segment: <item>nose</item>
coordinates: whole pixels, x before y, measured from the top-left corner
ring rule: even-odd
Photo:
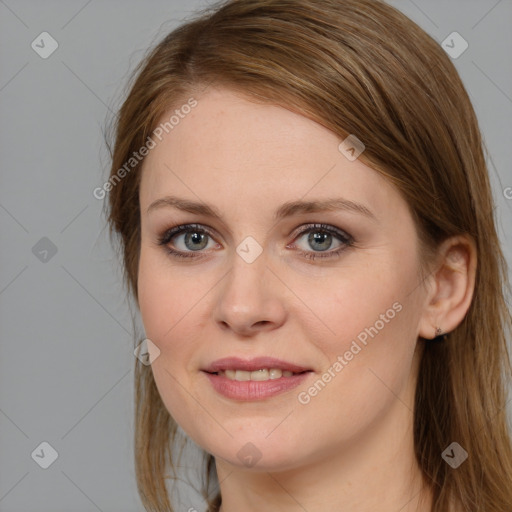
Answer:
[[[267,259],[264,251],[253,263],[247,263],[238,254],[234,254],[232,267],[220,284],[217,289],[216,305],[214,311],[214,319],[221,329],[226,331],[230,330],[241,336],[252,336],[260,332],[271,331],[280,327],[285,321],[287,313],[283,297],[284,285],[267,266]]]

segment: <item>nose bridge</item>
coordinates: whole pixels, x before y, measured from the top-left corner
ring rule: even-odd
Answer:
[[[280,296],[279,286],[267,267],[268,263],[267,253],[261,250],[259,254],[254,253],[256,247],[249,241],[241,243],[237,248],[237,252],[233,254],[231,268],[219,288],[215,311],[215,320],[237,331],[250,331],[259,326],[276,326],[282,323],[285,309]]]
[[[269,263],[269,250],[263,246],[252,236],[245,236],[238,244],[232,254],[231,261],[231,271],[228,276],[228,280],[232,286],[240,288],[245,285],[248,289],[252,286],[256,288],[263,277],[268,273],[267,266]]]
[[[268,299],[268,284],[267,258],[264,252],[252,261],[244,259],[239,253],[237,248],[237,253],[233,254],[231,266],[231,270],[226,277],[223,292],[223,300],[230,301],[235,305],[236,301],[240,301],[239,307],[256,307],[257,304],[262,302],[264,296]],[[243,248],[242,243],[239,247]]]

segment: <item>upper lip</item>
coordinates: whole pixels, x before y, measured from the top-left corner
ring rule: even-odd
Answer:
[[[225,370],[236,370],[253,371],[261,369],[280,369],[284,371],[291,371],[295,373],[298,373],[312,370],[309,368],[304,367],[288,362],[270,357],[259,357],[248,359],[244,359],[237,357],[226,357],[215,361],[202,370],[210,373],[214,373]]]

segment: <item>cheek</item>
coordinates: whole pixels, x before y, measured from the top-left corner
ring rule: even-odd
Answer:
[[[325,376],[334,383],[327,385],[336,392],[351,395],[350,401],[364,389],[365,393],[361,397],[361,406],[373,395],[377,397],[388,392],[380,379],[393,390],[402,388],[408,378],[416,345],[419,304],[419,294],[416,263],[413,258],[400,260],[395,254],[388,258],[376,258],[380,265],[353,267],[337,279],[319,279],[315,285],[296,282],[293,288],[307,307],[293,315],[308,341],[315,344],[323,354],[323,369],[336,377]]]
[[[156,343],[160,337],[156,335],[161,332],[162,325],[165,317],[163,313],[166,309],[166,297],[162,295],[162,279],[158,279],[159,270],[154,261],[148,256],[147,251],[142,248],[139,261],[138,278],[138,288],[139,306],[143,323],[146,331],[146,336]]]
[[[412,302],[413,296],[406,297],[398,280],[394,284],[381,282],[376,290],[376,283],[363,294],[360,287],[345,280],[345,290],[330,295],[331,300],[325,301],[321,294],[317,295],[317,307],[323,300],[325,309],[318,308],[319,315],[335,334],[321,335],[319,330],[316,335],[312,326],[320,324],[315,317],[308,326],[303,326],[304,331],[310,333],[309,341],[316,344],[323,354],[325,362],[316,380],[305,387],[297,390],[297,396],[302,416],[307,424],[316,422],[320,411],[328,435],[341,440],[356,436],[388,411],[400,396],[405,403],[411,402],[404,394],[408,392],[416,343],[417,309]],[[404,405],[403,411],[406,415],[408,410]],[[315,309],[313,298],[311,308]]]
[[[182,286],[180,282],[170,278],[170,274],[166,270],[161,261],[152,251],[142,247],[139,264],[138,285],[139,306],[147,338],[151,339],[162,351],[164,342],[172,333],[179,320],[184,314],[183,310],[186,303]]]
[[[146,336],[159,348],[160,354],[151,365],[155,383],[166,408],[180,425],[188,425],[191,418],[185,403],[190,406],[188,393],[182,387],[189,388],[186,364],[197,349],[196,345],[191,337],[190,320],[194,311],[193,305],[199,301],[201,295],[194,296],[194,287],[184,288],[191,282],[166,268],[161,256],[146,248],[142,248],[139,265],[138,284],[139,305]],[[187,292],[190,288],[193,293]]]
[[[165,258],[157,251],[143,247],[141,251],[138,280],[139,305],[146,336],[160,349],[160,355],[153,365],[156,369],[165,365],[173,374],[186,372],[188,363],[192,364],[193,354],[199,350],[200,334],[203,330],[204,316],[202,312],[209,299],[205,294],[206,279],[201,279],[201,286],[197,286],[197,276],[189,275],[186,269],[172,268],[166,264]]]
[[[382,257],[379,266],[375,265],[371,268],[352,266],[341,271],[336,275],[323,275],[314,280],[297,279],[290,286],[299,298],[301,311],[294,310],[294,319],[302,321],[305,332],[317,332],[323,334],[326,345],[340,343],[341,348],[346,341],[354,340],[360,333],[364,343],[364,333],[369,329],[375,333],[373,326],[380,332],[391,331],[390,326],[395,326],[410,318],[402,313],[413,296],[410,292],[416,284],[415,275],[415,267],[408,262],[386,261]]]

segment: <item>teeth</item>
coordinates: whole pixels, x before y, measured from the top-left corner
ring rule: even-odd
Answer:
[[[278,379],[282,377],[289,377],[293,375],[293,372],[289,371],[283,371],[280,369],[262,369],[254,371],[235,370],[229,369],[229,370],[221,371],[217,372],[219,376],[224,376],[231,380],[244,381],[264,381]]]

